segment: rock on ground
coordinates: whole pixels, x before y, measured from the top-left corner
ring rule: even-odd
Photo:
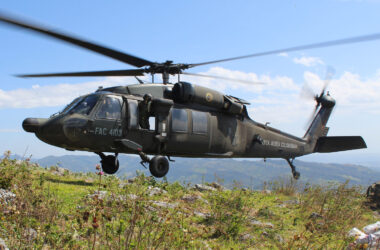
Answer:
[[[195,214],[193,215],[200,217],[204,219],[209,217],[212,216],[208,213],[204,213],[197,211],[192,212]]]
[[[92,178],[88,178],[83,181],[86,183],[93,183],[95,180]]]
[[[253,239],[253,236],[251,234],[247,233],[244,234],[239,237],[239,240],[243,241],[247,241]]]
[[[321,218],[323,217],[319,214],[315,212],[313,212],[309,217],[309,219],[314,219]]]
[[[87,195],[87,198],[92,199],[94,199],[96,196],[99,200],[103,200],[106,197],[107,193],[107,191],[96,191],[92,194]]]
[[[275,241],[276,239],[279,243],[283,244],[281,243],[284,243],[284,240],[281,235],[277,234],[275,236]]]
[[[67,169],[57,166],[51,168],[52,174],[56,175],[63,176],[66,174],[70,174],[71,172]]]
[[[192,203],[193,203],[199,200],[207,204],[208,204],[208,201],[203,198],[199,195],[195,194],[191,195],[193,194],[187,194],[185,195],[181,198],[181,199],[187,202]]]
[[[285,204],[297,205],[300,204],[299,200],[293,199],[295,200],[289,200],[282,202]]]
[[[229,190],[220,184],[216,182],[214,182],[210,184],[207,186],[213,187],[219,190],[223,191],[227,190]]]
[[[15,199],[16,195],[12,192],[4,189],[0,189],[0,203],[4,202],[5,204],[9,204],[8,203],[13,201]]]
[[[122,182],[119,184],[119,188],[122,189],[126,187],[131,183],[128,182]]]
[[[28,241],[32,241],[37,238],[37,231],[32,228],[27,228],[29,229],[26,229],[23,235],[25,239],[26,238]]]
[[[272,223],[266,222],[262,222],[258,220],[252,219],[250,222],[251,225],[253,225],[265,228],[274,228],[274,225]]]
[[[3,250],[9,250],[9,249],[6,244],[4,240],[1,238],[0,239],[0,249]]]
[[[273,192],[271,190],[265,189],[267,190],[262,190],[262,193],[265,194],[270,194]]]
[[[217,191],[217,189],[213,187],[207,185],[199,184],[195,184],[194,188],[197,190],[202,192],[207,191]]]
[[[167,191],[162,189],[158,187],[148,186],[148,195],[151,196],[163,194],[166,194],[167,192]]]
[[[174,208],[178,206],[178,204],[174,203],[170,203],[159,201],[154,201],[151,203],[159,207],[170,208]]]
[[[131,200],[135,200],[139,198],[140,197],[134,194],[128,194],[127,197],[128,198]]]

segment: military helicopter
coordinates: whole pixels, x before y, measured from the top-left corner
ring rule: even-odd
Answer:
[[[43,142],[72,151],[76,150],[94,152],[100,156],[103,171],[108,174],[115,174],[119,167],[118,154],[122,153],[139,155],[143,166],[148,164],[151,174],[156,177],[162,177],[168,174],[170,157],[225,158],[283,158],[288,162],[294,178],[298,179],[300,175],[293,163],[294,158],[316,152],[324,153],[366,148],[363,138],[359,136],[327,136],[328,130],[327,123],[336,102],[326,91],[326,85],[319,95],[315,95],[316,106],[310,125],[302,139],[253,120],[249,116],[247,110],[248,102],[240,98],[224,94],[212,89],[181,81],[180,74],[197,75],[183,71],[198,66],[267,55],[367,41],[380,39],[380,33],[300,46],[193,64],[177,63],[168,60],[162,63],[154,62],[87,41],[0,13],[0,22],[39,33],[75,45],[136,67],[136,69],[119,70],[17,75],[21,77],[55,77],[114,76],[140,76],[147,74],[162,74],[162,83],[148,83],[101,88],[92,93],[76,98],[61,111],[48,118],[26,118],[22,125],[25,131],[33,133]],[[178,75],[179,80],[176,84],[169,83],[169,75]],[[154,126],[149,127],[149,118],[154,119]]]

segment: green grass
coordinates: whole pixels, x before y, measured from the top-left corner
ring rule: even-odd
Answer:
[[[199,192],[186,185],[170,183],[139,175],[134,182],[119,188],[123,181],[113,176],[102,176],[95,173],[87,174],[78,174],[66,173],[62,176],[55,174],[54,168],[50,170],[34,166],[27,161],[18,165],[6,156],[0,163],[0,184],[15,193],[18,197],[10,204],[1,203],[0,238],[5,239],[10,249],[23,249],[48,247],[52,249],[140,249],[153,248],[164,249],[181,248],[204,249],[209,247],[213,249],[311,249],[338,249],[347,247],[354,239],[347,237],[347,232],[353,227],[360,228],[377,220],[373,212],[364,205],[365,198],[360,187],[350,187],[346,184],[332,184],[328,186],[304,186],[292,181],[281,180],[271,184],[272,193],[238,189],[210,192]],[[150,196],[148,186],[159,188],[167,192]],[[187,202],[182,199],[185,195],[202,197],[194,202]],[[88,196],[99,190],[108,192],[106,197]],[[310,218],[311,213],[318,213],[322,217]],[[26,232],[31,230],[36,233],[32,236]],[[203,218],[194,212],[204,213]],[[262,223],[252,224],[253,219]],[[161,205],[169,203],[170,207],[165,207]]]

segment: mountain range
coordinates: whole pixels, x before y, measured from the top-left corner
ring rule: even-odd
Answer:
[[[175,158],[175,162],[170,162],[170,170],[166,177],[169,182],[179,181],[181,183],[187,183],[192,184],[197,183],[218,181],[229,187],[236,185],[257,189],[263,188],[264,183],[270,183],[287,180],[291,179],[291,170],[285,160],[247,160],[225,159],[204,159],[182,158]],[[294,163],[301,174],[301,183],[320,184],[330,182],[344,182],[348,179],[350,184],[367,186],[372,183],[380,180],[380,171],[368,168],[360,165],[310,162],[295,160]],[[96,166],[99,162],[99,156],[88,156],[67,155],[63,156],[50,156],[39,159],[34,159],[33,161],[44,167],[59,166],[67,169],[73,172],[94,172]],[[138,171],[150,176],[149,170],[140,165],[140,158],[135,156],[119,155],[120,167],[117,176],[128,178],[135,176]]]

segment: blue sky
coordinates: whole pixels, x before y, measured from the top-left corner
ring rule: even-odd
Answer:
[[[172,60],[176,62],[193,63],[312,43],[380,32],[380,1],[371,0],[271,1],[110,1],[14,1],[2,0],[0,10],[71,34],[154,61]],[[368,149],[351,152],[305,157],[306,160],[365,163],[371,161],[380,163],[380,134],[378,130],[380,110],[380,40],[362,43],[254,58],[194,68],[190,72],[216,75],[268,82],[265,86],[245,85],[234,82],[188,77],[183,79],[220,90],[251,101],[250,112],[251,117],[260,122],[270,121],[272,126],[299,136],[303,135],[305,126],[315,103],[300,98],[300,92],[306,81],[317,93],[322,87],[327,65],[333,66],[336,72],[329,87],[331,94],[337,101],[337,106],[329,123],[331,135],[362,135],[367,142]],[[21,155],[26,151],[38,157],[49,155],[62,155],[70,152],[41,143],[34,135],[24,132],[20,126],[24,117],[47,117],[60,109],[78,95],[94,91],[99,85],[108,86],[135,83],[134,78],[75,78],[19,79],[11,75],[19,73],[29,73],[133,68],[117,61],[29,32],[0,25],[0,118],[0,151],[10,150]]]

